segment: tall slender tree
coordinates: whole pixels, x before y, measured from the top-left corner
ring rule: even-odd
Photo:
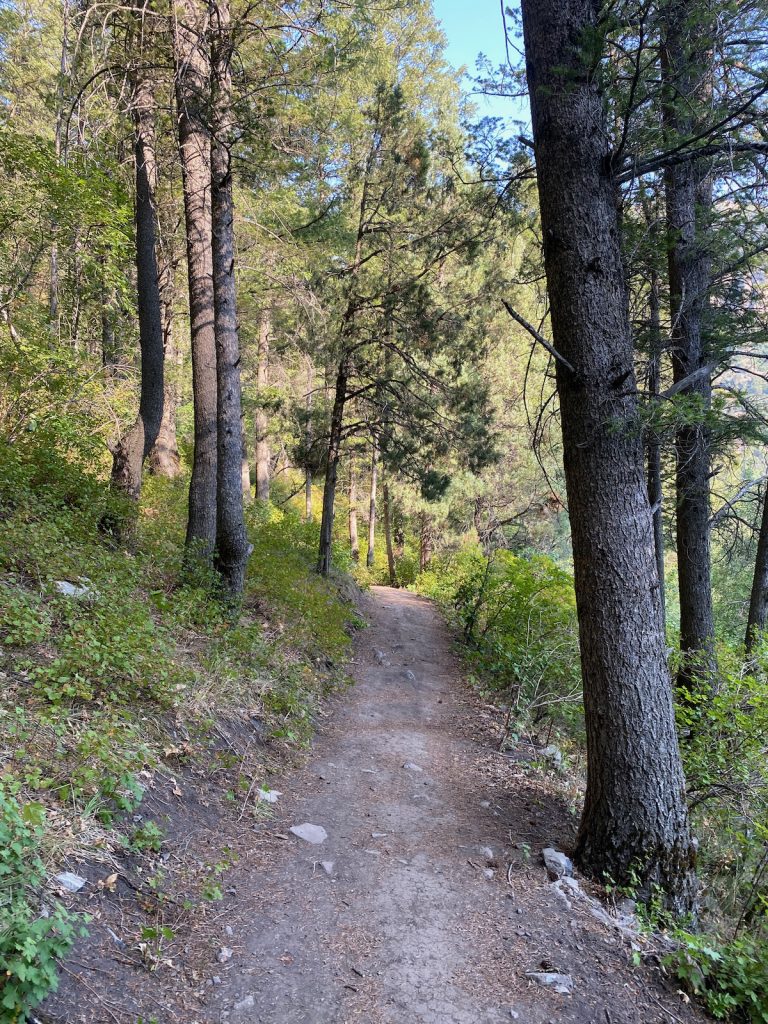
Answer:
[[[216,542],[217,442],[217,388],[211,217],[211,143],[209,126],[210,92],[209,20],[207,7],[197,0],[182,0],[174,24],[174,64],[186,234],[194,409],[194,447],[186,538],[187,559],[212,563]]]
[[[251,548],[248,542],[244,518],[242,482],[242,412],[239,339],[237,322],[231,144],[235,128],[231,81],[233,46],[229,0],[217,0],[212,7],[212,139],[211,168],[212,263],[214,291],[217,405],[216,567],[228,592],[235,597],[243,591],[247,563]]]

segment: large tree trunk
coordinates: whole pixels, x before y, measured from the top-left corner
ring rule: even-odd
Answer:
[[[155,106],[152,84],[145,76],[133,85],[132,112],[135,128],[136,204],[136,254],[139,336],[141,359],[141,389],[138,415],[132,426],[114,447],[111,480],[112,487],[134,501],[138,501],[141,489],[143,464],[156,439],[161,423],[163,407],[163,338],[156,244],[157,240],[155,197],[157,182],[157,166],[155,152]]]
[[[152,474],[172,479],[177,478],[181,472],[180,456],[178,451],[176,421],[178,402],[179,351],[174,332],[174,311],[176,295],[175,278],[175,259],[172,227],[167,203],[161,206],[159,211],[160,233],[159,258],[159,277],[165,361],[163,417],[157,439],[149,457],[149,464]]]
[[[175,26],[175,67],[179,140],[183,183],[189,292],[194,410],[194,449],[186,539],[186,556],[188,565],[198,560],[211,565],[216,541],[217,461],[217,395],[211,226],[211,147],[206,118],[210,99],[210,66],[206,48],[208,29],[208,10],[195,0],[183,0]]]
[[[390,586],[396,586],[397,582],[395,559],[392,535],[392,512],[388,482],[385,477],[383,489],[384,523],[388,570],[388,574]]]
[[[270,469],[271,457],[268,436],[269,420],[264,402],[265,392],[269,385],[269,339],[271,323],[270,311],[264,308],[260,318],[257,363],[257,391],[258,403],[255,416],[256,472],[256,499],[263,502],[270,501]]]
[[[554,344],[562,358],[557,361],[557,384],[561,410],[566,482],[571,525],[583,679],[588,756],[587,791],[575,858],[586,871],[622,884],[639,881],[641,895],[647,899],[658,885],[673,909],[690,910],[695,897],[694,850],[688,826],[683,773],[676,734],[654,550],[652,522],[645,481],[627,300],[602,98],[592,66],[591,42],[597,37],[597,0],[522,0],[528,82],[530,90],[544,250]]]
[[[661,443],[657,434],[651,430],[646,443],[647,459],[647,475],[648,496],[652,511],[653,521],[654,547],[659,585],[659,594],[663,622],[666,618],[665,599],[665,576],[663,518],[663,492],[661,468]],[[653,402],[660,392],[661,354],[662,349],[660,315],[659,276],[653,269],[650,276],[649,307],[649,346],[649,393]]]
[[[354,562],[359,562],[359,547],[357,493],[357,483],[356,470],[354,456],[350,456],[350,463],[349,492],[349,531],[351,555]]]
[[[233,198],[232,194],[231,139],[234,125],[230,69],[232,50],[229,0],[216,0],[212,16],[213,44],[212,51],[213,113],[212,176],[212,260],[213,266],[217,376],[217,496],[216,567],[229,594],[235,597],[242,593],[250,550],[244,519],[242,483],[242,413],[239,340],[237,327]]]
[[[375,539],[377,504],[378,458],[378,448],[377,441],[374,435],[372,443],[369,507],[368,532],[368,545],[366,559],[366,565],[370,568],[374,566],[375,552]]]
[[[745,645],[747,653],[751,652],[759,635],[765,628],[768,617],[768,484],[767,482],[763,499],[763,507],[754,574],[752,587],[745,640]]]
[[[689,689],[697,679],[707,685],[714,669],[714,620],[712,602],[710,548],[710,435],[705,421],[680,425],[675,438],[676,460],[677,548],[680,609],[680,640],[682,659],[679,683]],[[704,240],[712,203],[712,184],[706,162],[685,161],[666,170],[666,191],[670,301],[672,321],[671,354],[674,384],[679,384],[707,365],[709,358],[703,332],[710,282],[710,260]],[[663,110],[670,146],[694,134],[701,121],[700,113],[711,93],[712,54],[702,49],[703,27],[690,2],[666,4],[667,22],[661,52],[665,96]],[[700,415],[705,417],[711,406],[711,374],[699,374],[694,381],[680,391],[698,402]]]
[[[312,483],[313,485],[312,472],[310,467],[311,462],[313,439],[312,421],[311,419],[313,399],[314,379],[314,369],[312,363],[308,359],[307,368],[307,385],[306,404],[307,422],[305,439],[307,464],[305,471],[305,520],[311,523],[313,516]]]
[[[344,411],[347,394],[348,376],[348,357],[344,353],[339,364],[336,381],[329,437],[328,459],[324,486],[318,564],[318,572],[325,577],[330,574],[332,562],[332,543],[335,507],[335,498],[343,429]]]

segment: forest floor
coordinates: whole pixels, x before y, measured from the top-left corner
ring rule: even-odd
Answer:
[[[137,895],[123,885],[94,885],[92,933],[66,963],[60,991],[38,1015],[43,1022],[145,1024],[493,1024],[517,1020],[522,1024],[685,1024],[706,1019],[649,965],[633,966],[631,945],[616,929],[594,917],[586,900],[565,901],[550,883],[540,852],[547,845],[570,851],[576,820],[545,778],[520,755],[499,754],[494,745],[498,724],[466,684],[447,628],[431,603],[408,592],[375,587],[362,601],[371,626],[358,635],[352,671],[356,685],[333,701],[330,715],[319,727],[307,764],[270,781],[282,793],[270,819],[253,824],[231,815],[231,837],[225,819],[209,824],[237,862],[224,875],[225,897],[191,927],[155,936],[156,955],[149,968],[119,936]],[[572,976],[573,994],[559,994],[532,981],[526,974],[543,970]],[[304,822],[323,827],[328,838],[314,846],[289,831]],[[206,828],[186,823],[189,844]]]

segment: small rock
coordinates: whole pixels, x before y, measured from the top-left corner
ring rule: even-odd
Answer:
[[[548,745],[542,752],[542,758],[555,766],[561,766],[563,759],[563,755],[559,748],[555,745]]]
[[[58,593],[79,600],[84,599],[86,600],[95,598],[95,592],[87,584],[91,581],[84,579],[80,585],[63,580],[55,581],[54,586]]]
[[[611,927],[614,925],[614,921],[602,907],[596,904],[590,906],[590,912],[593,917],[600,922]]]
[[[563,876],[557,883],[559,886],[564,887],[570,891],[571,895],[576,896],[580,896],[584,895],[579,882],[575,878],[568,876]]]
[[[518,1020],[520,1015],[515,1010],[510,1008],[509,1010],[509,1014],[510,1018],[514,1020]]]
[[[79,892],[87,883],[86,879],[74,873],[66,871],[54,876],[54,879],[65,889],[70,892],[75,893]]]
[[[491,802],[487,800],[484,800],[480,802],[480,807],[486,809],[490,808],[491,806]]]
[[[496,873],[492,868],[486,868],[482,870],[485,878],[490,880],[494,878]]]
[[[571,903],[570,901],[560,886],[560,881],[558,880],[550,884],[549,888],[553,891],[554,895],[562,901],[567,909],[571,909]]]
[[[408,761],[403,764],[402,767],[407,770],[418,772],[422,772],[423,770],[422,768],[413,762]]]
[[[382,665],[386,665],[386,658],[384,654],[381,650],[375,649],[374,654],[375,659],[378,663]]]
[[[253,995],[249,995],[234,1004],[234,1010],[240,1012],[254,1008],[255,1004],[255,1000]]]
[[[232,959],[233,955],[233,950],[228,947],[222,947],[217,955],[217,961],[222,964],[226,963]]]
[[[526,972],[526,976],[539,985],[551,988],[556,992],[562,994],[572,994],[574,985],[572,976],[559,973],[551,972]]]
[[[492,863],[496,863],[496,859],[493,849],[487,846],[479,847],[479,853],[487,862]]]
[[[414,673],[410,670],[406,670],[404,674],[406,678],[410,681],[415,681],[416,677]]]
[[[573,865],[570,859],[563,853],[553,848],[545,848],[542,852],[543,859],[548,872],[553,879],[558,879],[564,876],[571,876],[573,873]]]
[[[371,836],[373,839],[377,839],[386,837],[389,834],[385,832],[373,832],[372,831]]]
[[[334,865],[334,861],[322,861],[321,866],[326,874],[330,877],[333,873]]]
[[[211,980],[213,985],[215,986],[220,985],[222,984],[222,980],[220,976],[216,975],[214,976],[213,976]]]
[[[234,931],[232,927],[233,926],[227,925],[224,930],[227,937],[233,937],[234,935]]]
[[[282,793],[279,791],[261,788],[258,791],[258,796],[260,800],[268,803],[273,804],[277,802]]]
[[[298,837],[311,844],[316,845],[322,844],[328,837],[325,829],[321,826],[308,823],[304,823],[299,825],[290,827],[289,831]]]

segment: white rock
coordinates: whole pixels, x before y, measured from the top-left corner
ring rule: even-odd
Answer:
[[[569,876],[573,874],[573,865],[570,859],[563,853],[553,848],[545,848],[542,852],[545,865],[549,873],[554,879],[558,879],[564,876]]]
[[[326,874],[330,877],[333,873],[334,867],[334,861],[322,861],[321,866]]]
[[[495,876],[495,871],[491,868],[486,868],[482,870],[486,879],[492,880]]]
[[[416,677],[412,670],[406,670],[404,674],[406,678],[410,681],[415,681]]]
[[[222,964],[227,962],[232,959],[233,954],[233,950],[228,947],[222,947],[217,955],[217,961]]]
[[[87,879],[69,871],[54,875],[54,879],[65,889],[70,892],[75,893],[79,892],[87,883]]]
[[[261,788],[258,791],[258,796],[260,800],[272,804],[276,803],[282,794],[280,791]]]
[[[298,837],[311,844],[316,845],[322,844],[328,837],[325,829],[321,826],[308,823],[304,823],[299,825],[290,827],[289,831]]]
[[[253,1009],[255,1005],[255,1000],[253,995],[249,995],[234,1004],[234,1010],[239,1012],[251,1009]]]
[[[407,770],[418,772],[422,772],[423,770],[422,768],[413,762],[408,761],[403,764],[402,767]]]
[[[77,599],[77,600],[94,598],[96,595],[89,585],[90,581],[86,580],[80,585],[71,583],[70,581],[61,580],[54,582],[54,587],[60,594]]]
[[[579,883],[575,878],[568,876],[564,876],[558,880],[555,884],[564,889],[567,889],[572,896],[583,896],[584,894]]]
[[[542,757],[551,763],[556,766],[561,766],[563,759],[563,755],[559,748],[555,745],[548,745],[542,752]]]
[[[553,988],[555,992],[562,994],[572,994],[574,985],[572,976],[553,972],[526,972],[526,976],[536,983],[544,987],[548,987]]]

